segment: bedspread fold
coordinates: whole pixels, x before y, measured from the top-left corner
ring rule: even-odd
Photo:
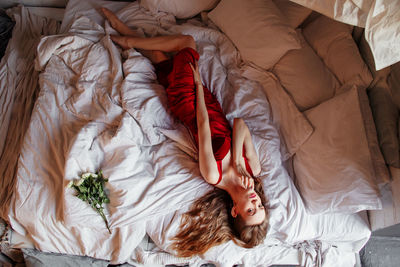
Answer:
[[[29,126],[31,113],[39,90],[39,87],[37,82],[39,73],[34,68],[35,51],[42,35],[55,34],[59,31],[59,23],[54,20],[36,16],[23,7],[19,6],[8,10],[8,14],[16,23],[8,46],[0,66],[0,123],[1,127],[0,132],[0,176],[2,177],[0,184],[0,216],[6,218],[8,212],[8,208],[16,182],[15,177],[20,148],[21,148],[25,132]]]

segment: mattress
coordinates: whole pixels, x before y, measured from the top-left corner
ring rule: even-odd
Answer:
[[[370,235],[369,224],[363,213],[347,214],[336,213],[311,215],[306,209],[302,199],[282,161],[280,136],[273,122],[269,104],[260,83],[242,77],[240,56],[232,43],[224,34],[199,19],[178,23],[172,15],[161,13],[154,15],[140,7],[137,2],[125,3],[87,1],[86,5],[78,5],[78,1],[69,1],[60,31],[43,37],[38,45],[35,63],[40,88],[22,144],[14,177],[5,166],[10,182],[9,209],[3,209],[2,214],[10,223],[15,232],[32,240],[33,246],[41,251],[93,257],[108,260],[112,263],[171,264],[189,263],[192,267],[206,263],[213,263],[223,267],[241,264],[245,266],[267,266],[278,263],[298,263],[303,266],[355,266],[357,252],[365,245]],[[84,11],[94,5],[112,7],[122,20],[141,34],[151,36],[162,34],[191,34],[197,42],[200,55],[199,65],[203,81],[218,99],[230,123],[237,117],[243,117],[249,127],[261,161],[263,187],[269,201],[270,223],[268,234],[263,244],[251,249],[244,249],[231,242],[210,249],[205,255],[179,259],[169,247],[179,225],[181,217],[194,200],[213,188],[201,179],[196,157],[196,150],[186,129],[169,113],[164,88],[157,83],[154,68],[149,61],[133,49],[122,51],[110,41],[109,35],[116,32],[96,13],[93,18]],[[89,207],[75,197],[73,191],[65,186],[81,173],[100,169],[109,180],[106,187],[111,201],[106,210],[112,233],[108,233],[101,218]],[[149,248],[140,244],[147,235],[156,246]],[[28,12],[23,6],[13,11],[17,17]],[[22,242],[16,248],[28,246]],[[19,21],[21,27],[29,22]]]

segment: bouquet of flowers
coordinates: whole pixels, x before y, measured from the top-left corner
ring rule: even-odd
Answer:
[[[98,212],[103,219],[110,234],[111,232],[109,227],[108,222],[104,213],[103,203],[109,203],[110,201],[105,192],[104,187],[104,183],[109,181],[105,178],[104,178],[101,170],[96,173],[86,173],[82,174],[80,179],[72,181],[67,186],[76,190],[77,194],[76,196],[83,201],[87,202],[92,208]]]

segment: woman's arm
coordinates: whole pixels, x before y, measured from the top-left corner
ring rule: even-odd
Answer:
[[[245,176],[251,177],[247,171],[243,157],[243,145],[244,145],[246,152],[245,154],[254,176],[258,176],[261,171],[261,167],[257,153],[253,144],[251,135],[249,130],[246,124],[243,119],[239,118],[235,118],[233,126],[233,160],[234,166],[239,173]]]
[[[199,163],[200,171],[203,177],[208,183],[213,184],[217,184],[219,177],[219,173],[217,163],[214,156],[213,152],[210,127],[208,114],[204,98],[204,92],[197,63],[195,67],[190,64],[193,71],[196,88],[196,112],[198,132],[199,150]]]

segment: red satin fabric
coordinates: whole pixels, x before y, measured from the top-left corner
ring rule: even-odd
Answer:
[[[170,111],[191,131],[198,147],[198,134],[196,116],[196,89],[192,70],[189,64],[190,63],[194,66],[196,61],[199,59],[199,54],[193,49],[188,47],[181,50],[172,58],[161,62],[155,65],[156,72],[159,83],[163,85],[166,89]],[[208,111],[214,156],[217,162],[220,176],[217,185],[222,177],[222,160],[231,148],[231,135],[232,131],[219,103],[213,94],[203,84],[204,90],[204,94],[207,111]],[[246,167],[251,174],[250,167],[245,157]]]
[[[172,59],[164,61],[156,65],[157,76],[159,81],[166,89],[169,107],[172,113],[188,127],[195,139],[198,146],[198,135],[196,117],[196,88],[194,82],[193,73],[189,63],[194,66],[196,61],[199,59],[199,54],[191,48],[187,47],[179,51]],[[219,103],[212,93],[203,85],[204,91],[205,101],[209,117],[213,151],[216,160],[219,161],[223,159],[230,149],[231,143],[231,128],[223,112]]]

